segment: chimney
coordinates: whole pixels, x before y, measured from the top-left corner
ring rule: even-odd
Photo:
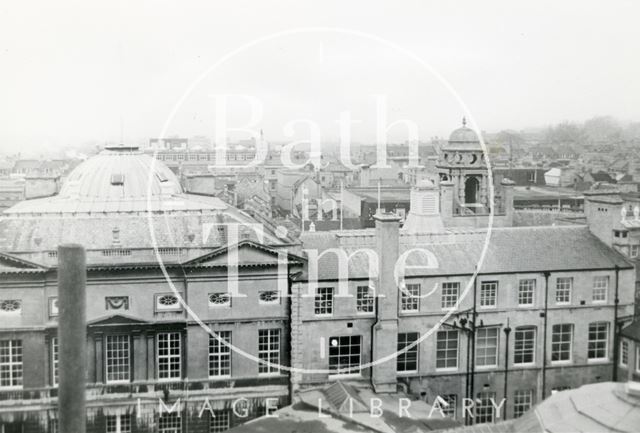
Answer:
[[[375,361],[396,352],[397,346],[398,320],[398,300],[399,294],[394,275],[395,265],[399,256],[399,240],[400,218],[394,214],[375,214],[376,248],[378,256],[378,280],[375,294],[377,295],[376,322],[373,326],[372,333],[372,351],[374,364],[372,368],[372,384],[376,392],[383,393],[397,392],[396,358],[392,358],[382,363]]]
[[[584,192],[584,211],[590,231],[611,248],[615,243],[624,253],[627,246],[629,238],[626,234],[627,230],[623,225],[621,213],[624,204],[618,191],[614,190],[593,190]],[[614,230],[625,233],[623,238],[621,234],[617,239],[614,235]],[[630,216],[623,219],[630,219],[633,217]]]

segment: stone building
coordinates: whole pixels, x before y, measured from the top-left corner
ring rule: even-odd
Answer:
[[[439,395],[452,404],[452,415],[460,417],[462,398],[479,398],[477,422],[494,421],[497,413],[488,402],[506,397],[506,416],[514,418],[555,391],[591,382],[613,380],[617,355],[618,323],[633,314],[636,273],[627,253],[601,239],[614,235],[621,214],[606,218],[587,213],[587,225],[512,227],[512,182],[502,180],[502,215],[495,204],[494,226],[488,229],[491,202],[487,200],[487,172],[476,156],[480,145],[474,133],[464,127],[454,132],[443,156],[443,176],[438,187],[425,181],[412,189],[411,209],[403,228],[397,215],[377,214],[375,229],[302,234],[301,240],[309,264],[292,284],[292,366],[298,369],[291,375],[294,391],[337,379],[368,382],[377,392],[388,392],[400,388],[431,403]]]
[[[261,227],[247,215],[213,197],[194,196],[183,192],[174,173],[161,163],[131,147],[108,148],[75,169],[57,196],[24,201],[6,211],[0,222],[0,354],[0,432],[56,432],[58,363],[57,244],[77,242],[85,245],[87,257],[87,419],[89,432],[217,432],[255,417],[268,404],[281,406],[289,402],[289,374],[277,366],[289,364],[289,321],[288,302],[278,294],[286,292],[288,269],[292,272],[303,263],[299,257],[285,254],[285,272],[279,272],[278,259],[286,243]],[[228,291],[232,281],[245,297],[231,298]],[[236,354],[228,344],[247,355]]]

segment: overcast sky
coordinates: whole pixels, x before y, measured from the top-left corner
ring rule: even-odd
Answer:
[[[361,120],[351,128],[354,142],[375,139],[376,95],[386,95],[388,121],[407,119],[418,125],[420,138],[446,134],[459,125],[464,110],[448,89],[407,52],[414,53],[435,69],[460,96],[481,128],[490,131],[536,126],[568,120],[581,121],[596,115],[613,115],[624,121],[640,119],[639,1],[408,1],[173,1],[15,1],[4,1],[0,7],[0,151],[38,151],[91,141],[104,142],[138,142],[145,137],[159,135],[175,109],[166,134],[183,136],[214,135],[216,94],[246,94],[260,101],[263,111],[257,123],[270,141],[302,139],[309,135],[307,125],[295,123],[292,135],[286,135],[285,124],[296,119],[309,119],[318,125],[323,141],[335,141],[339,136],[338,113],[349,110],[353,119]],[[237,97],[229,103],[229,126],[236,126],[250,119],[250,106]],[[209,73],[185,95],[198,78],[226,55],[254,41],[253,45],[239,51]],[[390,140],[404,140],[407,128],[396,127],[389,132]],[[357,34],[322,30],[318,27],[344,28]],[[291,29],[305,29],[298,33],[272,35]]]

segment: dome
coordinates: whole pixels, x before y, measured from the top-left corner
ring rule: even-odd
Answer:
[[[82,163],[71,172],[61,190],[59,194],[59,198],[73,198],[77,200],[124,201],[145,199],[149,198],[153,199],[182,192],[178,179],[172,171],[162,162],[154,161],[152,157],[139,151],[137,147],[108,147],[99,154]]]
[[[478,142],[479,144],[479,139],[477,134],[471,129],[465,126],[457,129],[452,132],[449,139],[449,142]]]
[[[466,126],[466,119],[463,118],[462,127],[454,130],[450,135],[448,143],[445,145],[445,149],[454,150],[459,150],[482,151],[482,149],[478,135],[475,131]]]
[[[177,177],[165,164],[142,152],[136,147],[120,146],[107,148],[99,154],[88,159],[71,172],[58,194],[50,197],[26,200],[4,211],[7,214],[99,214],[161,212],[170,212],[175,211],[188,212],[215,211],[228,207],[219,199],[213,197],[203,198],[184,193]]]

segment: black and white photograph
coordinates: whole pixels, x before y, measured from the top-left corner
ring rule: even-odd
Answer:
[[[640,3],[632,0],[370,0],[52,0],[4,0],[0,5],[0,433],[630,433],[640,431]]]

